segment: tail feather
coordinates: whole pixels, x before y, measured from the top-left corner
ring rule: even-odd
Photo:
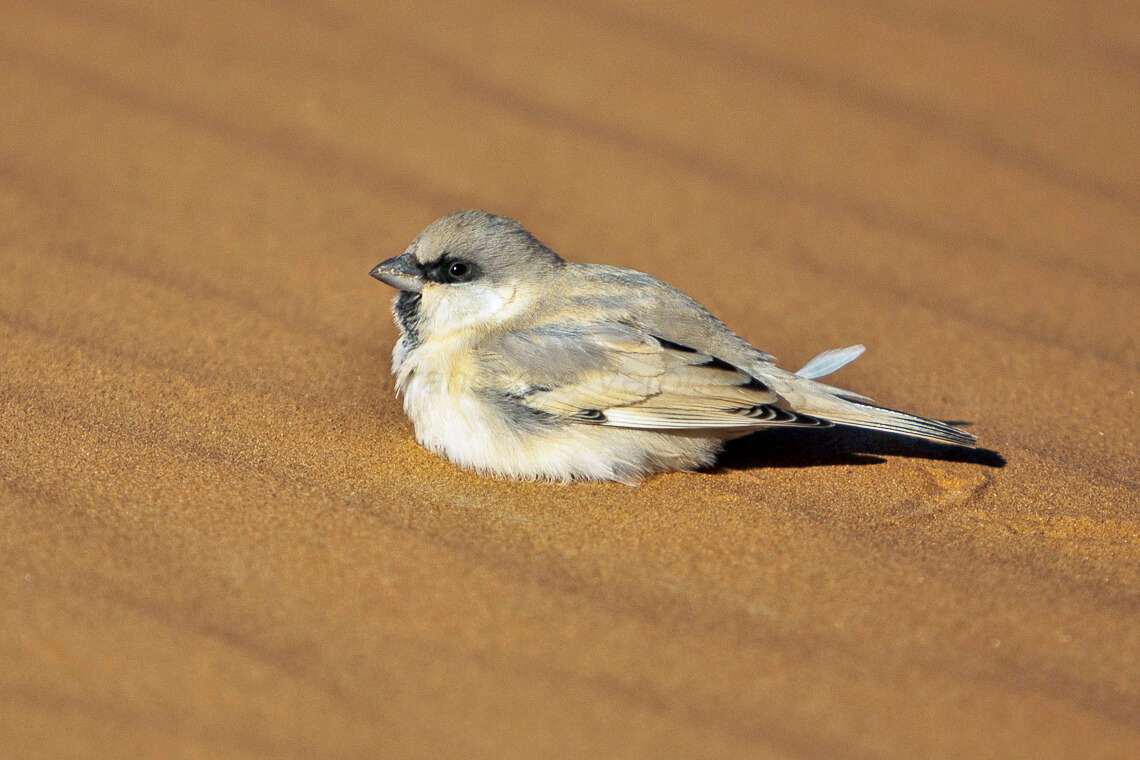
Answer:
[[[868,397],[855,392],[818,382],[816,379],[833,373],[856,359],[864,353],[866,347],[857,344],[846,348],[829,350],[822,352],[810,360],[794,374],[798,377],[815,381],[817,389],[845,398],[854,398],[869,401],[873,400]]]
[[[973,447],[976,443],[976,437],[946,423],[879,406],[863,395],[818,382],[816,379],[832,373],[859,357],[866,350],[861,344],[844,348],[825,351],[808,361],[794,376],[811,382],[801,383],[793,381],[778,389],[797,412],[843,425],[886,432],[960,446]]]
[[[839,424],[887,432],[960,446],[974,447],[977,440],[975,436],[943,422],[861,402],[849,398],[841,409],[830,409],[820,416]]]
[[[844,348],[824,351],[810,360],[799,370],[795,374],[806,379],[814,379],[825,376],[834,372],[856,359],[864,353],[865,349],[864,345],[854,345]]]

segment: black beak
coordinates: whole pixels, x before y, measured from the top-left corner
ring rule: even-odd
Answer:
[[[417,260],[409,253],[405,253],[380,263],[369,272],[371,276],[399,290],[418,292],[422,290],[423,284],[423,271]]]

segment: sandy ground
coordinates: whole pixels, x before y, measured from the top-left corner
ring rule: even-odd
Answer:
[[[8,758],[668,757],[849,758],[1140,757],[1140,15],[1134,2],[826,2],[502,2],[380,8],[372,2],[167,2],[3,0],[0,13],[0,728]],[[390,291],[366,275],[434,217],[463,206],[516,215],[565,257],[637,267],[672,281],[791,368],[822,349],[864,342],[870,351],[836,380],[897,407],[969,423],[986,448],[972,454],[851,432],[758,435],[741,442],[714,472],[656,477],[640,487],[498,483],[457,470],[416,447],[388,376]]]

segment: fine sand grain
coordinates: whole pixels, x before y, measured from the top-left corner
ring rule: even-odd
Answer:
[[[0,753],[11,758],[737,757],[742,758],[1140,758],[1140,16],[1133,2],[1031,2],[627,2],[396,4],[360,2],[6,0],[0,13]],[[821,349],[865,342],[869,353],[834,380],[900,409],[970,423],[985,449],[969,452],[851,432],[759,434],[736,444],[716,472],[657,476],[640,487],[501,483],[459,471],[415,446],[388,373],[390,291],[366,276],[434,217],[467,206],[515,216],[566,257],[642,268],[679,286],[791,369]]]

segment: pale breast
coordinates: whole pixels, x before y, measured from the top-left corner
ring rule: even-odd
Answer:
[[[652,471],[690,469],[709,464],[722,444],[719,439],[669,435],[658,432],[530,419],[503,403],[503,399],[482,393],[471,380],[477,376],[469,346],[458,341],[432,340],[414,347],[398,344],[395,353],[398,390],[402,393],[405,412],[413,424],[417,441],[425,448],[443,456],[458,465],[486,473],[516,478],[567,481],[576,479],[611,480],[632,483]]]
[[[476,392],[471,381],[475,376],[469,346],[458,340],[448,341],[432,341],[418,346],[404,354],[398,368],[397,387],[403,394],[404,410],[413,424],[417,441],[426,448],[454,459],[469,462],[494,450],[510,432],[495,407],[485,402]]]

